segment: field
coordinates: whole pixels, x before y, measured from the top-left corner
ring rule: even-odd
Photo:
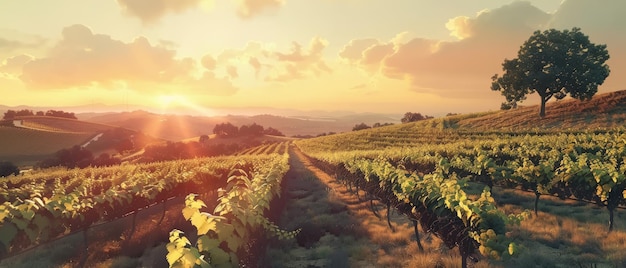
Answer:
[[[3,179],[0,194],[1,266],[26,267],[47,263],[53,267],[91,266],[96,267],[176,266],[323,267],[626,267],[626,227],[623,209],[626,205],[626,131],[622,123],[623,92],[602,95],[581,106],[552,104],[562,120],[548,118],[538,127],[516,123],[519,127],[507,125],[514,118],[523,117],[524,109],[468,115],[460,115],[301,140],[282,139],[241,151],[238,155],[75,170],[51,169]],[[573,121],[572,113],[586,113],[585,120]],[[73,248],[61,253],[54,248]]]
[[[18,165],[31,165],[40,160],[52,154],[61,149],[68,148],[86,142],[96,134],[90,133],[53,132],[11,127],[4,127],[0,126],[0,154],[0,159],[12,162]]]
[[[87,122],[73,119],[45,116],[24,116],[17,118],[21,122],[23,127],[44,131],[61,132],[84,133],[92,133],[101,132],[115,127],[103,124]]]

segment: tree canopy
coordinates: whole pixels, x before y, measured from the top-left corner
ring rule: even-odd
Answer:
[[[14,119],[15,117],[26,116],[35,116],[33,115],[42,116],[46,116],[59,117],[73,119],[77,119],[77,118],[74,113],[54,110],[48,110],[47,112],[39,111],[35,112],[32,110],[24,109],[22,110],[7,110],[4,114],[3,119],[8,120]]]
[[[418,121],[428,119],[433,118],[432,116],[424,115],[420,114],[422,113],[417,113],[407,112],[407,114],[406,112],[401,120],[402,123],[406,123]]]
[[[491,90],[500,91],[507,101],[501,107],[506,108],[515,107],[517,102],[525,100],[527,94],[536,93],[541,97],[541,105],[540,116],[545,117],[545,103],[553,97],[561,99],[568,95],[579,100],[588,100],[596,93],[598,88],[610,74],[609,66],[604,63],[610,58],[605,45],[598,45],[591,43],[588,37],[577,28],[570,30],[561,31],[553,29],[542,31],[535,31],[531,37],[523,43],[518,52],[518,57],[511,60],[505,59],[503,65],[503,76],[493,75]]]

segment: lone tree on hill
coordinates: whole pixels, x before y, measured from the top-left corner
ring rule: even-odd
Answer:
[[[598,88],[610,74],[609,66],[604,63],[610,58],[605,45],[596,45],[590,42],[588,36],[580,32],[580,28],[560,31],[553,29],[543,31],[535,31],[531,37],[520,47],[517,58],[510,60],[506,59],[502,65],[504,73],[500,78],[497,74],[492,77],[492,90],[499,91],[506,97],[506,101],[501,107],[514,107],[516,103],[526,99],[526,95],[535,92],[541,97],[541,105],[540,116],[545,117],[545,103],[552,98],[563,99],[568,93],[571,97],[581,100],[588,100],[596,93]]]

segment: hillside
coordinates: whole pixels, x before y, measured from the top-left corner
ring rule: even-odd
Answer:
[[[279,130],[287,136],[302,135],[315,135],[330,132],[341,132],[350,131],[354,125],[363,122],[367,124],[392,122],[397,124],[402,116],[395,117],[375,114],[366,114],[346,115],[335,117],[298,117],[300,118],[269,115],[243,116],[236,115],[218,116],[163,115],[141,111],[133,111],[135,112],[110,113],[99,116],[93,116],[85,120],[92,122],[118,126],[142,132],[148,135],[172,141],[177,141],[204,135],[211,134],[216,124],[228,122],[238,126],[256,123],[265,127],[271,127]]]
[[[582,101],[571,99],[551,102],[546,105],[546,115],[543,119],[539,117],[539,105],[517,108],[517,109],[487,113],[462,115],[447,117],[443,119],[435,119],[435,121],[444,120],[447,128],[459,128],[479,130],[504,129],[551,129],[556,130],[573,129],[607,128],[624,126],[626,122],[626,90],[595,95],[590,101]]]
[[[64,148],[68,148],[78,144],[84,144],[96,134],[90,133],[80,133],[58,132],[43,131],[23,128],[0,126],[0,154],[0,161],[9,161],[19,165],[31,165]]]
[[[118,146],[123,143],[128,143],[131,138],[139,148],[157,140],[132,130],[125,129],[114,126],[72,119],[42,116],[17,117],[13,120],[0,120],[0,161],[8,161],[20,166],[32,165],[49,157],[57,151],[79,145],[83,146],[96,156],[102,153],[116,154]]]
[[[23,116],[13,119],[15,125],[17,121],[20,127],[43,131],[63,132],[78,133],[95,133],[114,128],[114,126],[66,118],[43,116]]]

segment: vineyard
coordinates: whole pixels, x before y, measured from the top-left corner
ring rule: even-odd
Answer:
[[[342,186],[320,186],[321,191],[338,191],[342,188],[354,194],[358,203],[363,204],[394,233],[410,228],[412,232],[406,239],[414,241],[417,254],[408,259],[430,254],[453,254],[447,251],[432,248],[431,236],[438,237],[443,248],[456,249],[454,266],[471,267],[477,262],[485,267],[525,267],[528,263],[518,261],[535,254],[533,247],[544,248],[549,247],[570,260],[551,262],[549,256],[537,255],[534,266],[621,267],[626,264],[622,251],[626,236],[619,212],[626,204],[626,132],[621,129],[605,129],[593,131],[494,131],[450,130],[433,121],[392,126],[302,140],[271,143],[246,149],[235,155],[144,164],[126,164],[110,167],[78,169],[46,169],[4,179],[0,188],[0,257],[7,258],[70,235],[80,235],[84,250],[75,261],[77,266],[86,266],[90,248],[89,229],[128,217],[131,223],[121,239],[127,244],[138,231],[139,212],[148,209],[161,211],[152,224],[159,226],[174,212],[186,226],[172,224],[162,258],[172,267],[255,266],[267,262],[266,247],[280,245],[280,240],[295,240],[308,247],[323,235],[313,235],[311,225],[282,227],[270,214],[280,214],[283,206],[275,202],[281,194],[285,178],[292,179],[303,174],[288,174],[292,164],[307,160]],[[590,233],[582,229],[600,222],[605,223],[596,238],[606,241],[582,241],[579,235],[571,233],[572,245],[544,242],[538,246],[521,235],[534,236],[540,231],[523,229],[536,225],[543,218],[555,220],[555,228],[576,224],[577,232]],[[553,207],[558,206],[572,215],[589,211],[588,204],[602,207],[603,213],[591,211],[598,219],[583,218],[574,222],[551,215]],[[296,204],[308,189],[299,188],[284,202]],[[511,201],[517,195],[531,197],[530,205],[524,206]],[[329,226],[337,236],[353,227]],[[394,212],[407,220],[401,222],[392,216]],[[330,209],[336,212],[345,210],[330,204]]]
[[[357,194],[363,190],[365,200],[380,202],[387,206],[387,220],[391,207],[408,217],[415,225],[415,236],[419,237],[417,226],[418,222],[424,231],[436,235],[450,248],[458,247],[463,268],[468,260],[477,260],[476,254],[505,262],[518,254],[518,244],[509,236],[512,228],[531,216],[531,212],[505,213],[491,195],[495,187],[530,191],[535,196],[532,216],[537,217],[542,195],[597,204],[605,208],[608,220],[605,230],[610,236],[615,227],[615,212],[618,207],[625,205],[626,189],[626,135],[622,129],[582,132],[484,132],[443,130],[435,125],[429,129],[414,123],[377,130],[369,130],[294,142],[302,151],[312,157],[318,167],[335,176]],[[621,267],[625,260],[621,257],[614,257],[598,261],[609,262]],[[372,212],[376,212],[372,203]]]
[[[155,206],[162,206],[162,214],[156,225],[160,225],[170,204],[184,196],[186,206],[182,211],[183,216],[199,229],[195,256],[200,264],[237,264],[243,258],[244,252],[254,250],[248,241],[263,234],[257,228],[265,229],[281,237],[292,237],[295,233],[280,230],[264,216],[274,196],[278,194],[282,177],[288,168],[287,154],[267,154],[206,158],[146,164],[128,164],[112,167],[67,170],[61,169],[42,170],[21,176],[9,177],[1,182],[0,195],[0,253],[3,258],[21,253],[46,242],[77,233],[83,233],[84,252],[77,266],[85,266],[89,241],[87,229],[124,217],[132,216],[132,225],[125,239],[131,240],[136,228],[135,223],[138,211]],[[171,265],[189,266],[189,240],[178,230],[172,230],[166,258]],[[213,215],[200,210],[208,205],[216,205]],[[212,200],[201,201],[194,192]],[[229,244],[223,250],[218,247],[222,242]],[[201,258],[200,251],[211,257]]]

